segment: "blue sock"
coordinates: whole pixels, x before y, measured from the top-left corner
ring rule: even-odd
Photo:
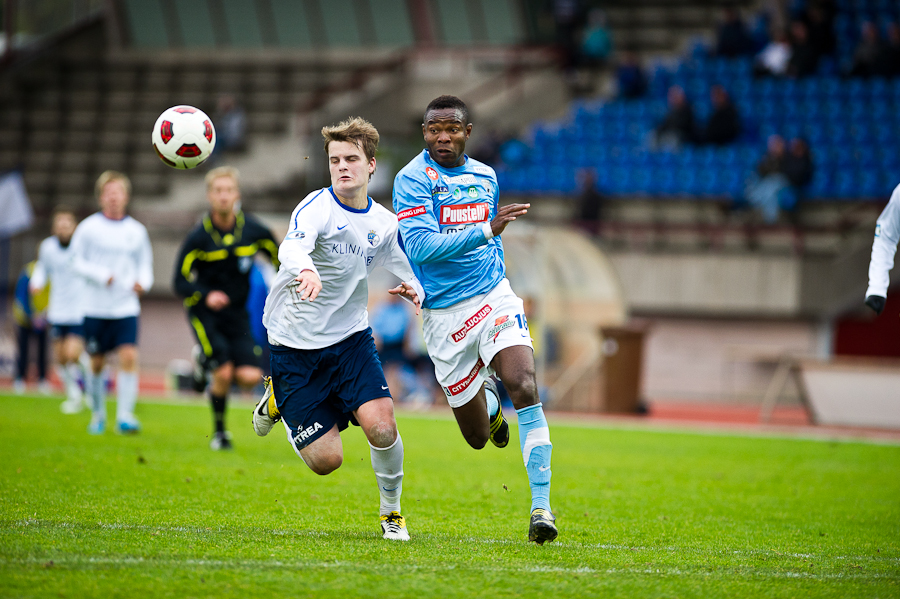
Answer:
[[[493,392],[491,388],[485,386],[485,396],[487,411],[489,418],[494,416],[500,408],[499,399]]]
[[[551,472],[550,468],[552,448],[549,435],[549,429],[542,408],[542,404],[538,404],[517,410],[520,444],[532,494],[532,510],[540,508],[550,510],[549,496]]]

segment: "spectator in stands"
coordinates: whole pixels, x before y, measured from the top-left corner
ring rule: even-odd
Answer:
[[[807,26],[801,21],[793,21],[790,26],[792,51],[788,65],[787,74],[793,78],[803,78],[815,74],[818,66],[818,54],[809,41],[809,36]]]
[[[693,109],[688,100],[684,91],[680,86],[674,85],[669,88],[668,97],[669,111],[661,124],[655,129],[655,145],[666,147],[677,147],[681,145],[693,143],[696,139]]]
[[[750,178],[745,193],[747,201],[758,210],[766,223],[773,223],[777,221],[781,207],[782,195],[790,186],[790,182],[785,174],[786,158],[786,149],[785,140],[779,135],[771,135],[768,140],[768,151],[758,163],[756,174]]]
[[[581,65],[591,69],[597,69],[605,66],[612,51],[612,40],[607,25],[606,13],[602,9],[593,8],[588,14],[588,23],[583,33],[580,52]]]
[[[553,16],[556,28],[557,43],[561,56],[562,66],[568,72],[573,71],[578,62],[578,48],[577,41],[579,37],[580,29],[583,25],[583,11],[580,0],[553,0],[552,5]]]
[[[813,163],[808,144],[804,138],[794,138],[790,141],[789,150],[784,160],[784,172],[793,187],[799,191],[806,187],[811,181],[813,176]]]
[[[758,76],[768,76],[782,77],[786,75],[791,57],[792,49],[785,32],[779,31],[774,35],[772,39],[757,56],[754,67],[754,74]]]
[[[833,13],[828,12],[823,6],[817,3],[812,3],[807,7],[806,18],[810,43],[818,57],[829,56],[834,54],[836,47],[836,38],[833,21]]]
[[[643,97],[647,90],[647,78],[641,66],[636,53],[632,51],[628,51],[623,53],[616,71],[616,77],[618,85],[618,93],[621,98],[628,99],[633,99]]]
[[[724,10],[722,23],[718,26],[715,52],[717,56],[728,57],[734,57],[753,53],[753,42],[747,29],[741,18],[738,8],[731,5]]]
[[[882,47],[876,66],[876,70],[879,75],[887,77],[895,77],[900,74],[900,25],[895,22],[890,22],[886,28],[886,40]]]
[[[216,150],[225,151],[242,151],[246,149],[246,113],[237,103],[235,97],[229,94],[225,94],[219,97],[217,104],[217,114],[215,122],[216,132]]]
[[[740,116],[728,93],[722,85],[713,85],[710,90],[710,95],[712,107],[712,112],[706,125],[700,137],[701,142],[714,145],[726,145],[735,141],[741,133],[741,123]]]
[[[32,338],[37,342],[36,360],[38,372],[38,388],[41,393],[46,395],[51,393],[51,388],[47,378],[47,338],[48,328],[46,318],[46,309],[49,302],[49,286],[33,294],[29,288],[29,283],[37,261],[32,261],[25,265],[17,281],[14,294],[13,313],[17,336],[17,357],[14,390],[17,394],[23,394],[26,390],[31,342]]]
[[[596,174],[590,169],[585,169],[579,173],[581,194],[580,192],[578,202],[577,224],[591,234],[596,235],[600,234],[600,230],[603,218],[605,199],[597,188]]]
[[[864,21],[861,26],[861,36],[860,41],[854,52],[852,66],[849,74],[852,76],[869,77],[877,74],[879,60],[883,52],[883,46],[877,29],[874,23],[870,21]]]

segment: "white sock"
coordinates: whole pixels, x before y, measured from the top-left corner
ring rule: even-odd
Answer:
[[[87,386],[91,400],[91,407],[93,414],[105,420],[106,415],[105,400],[105,381],[103,373],[95,374],[90,370],[86,372]]]
[[[80,366],[76,363],[70,363],[62,367],[65,373],[67,378],[64,380],[66,388],[67,396],[70,401],[79,401],[82,396],[82,391],[79,385],[79,376],[81,372]]]
[[[133,423],[135,419],[134,414],[137,399],[138,387],[138,377],[137,372],[131,372],[119,371],[117,374],[117,421],[122,422]]]
[[[54,371],[57,376],[62,384],[64,388],[68,393],[70,386],[70,374],[68,370],[66,365],[55,363],[54,366]]]
[[[372,466],[375,474],[380,496],[380,515],[386,515],[393,511],[401,512],[400,499],[402,491],[403,467],[403,446],[401,437],[398,432],[397,438],[393,444],[386,448],[378,448],[370,445],[370,453]]]
[[[491,388],[485,386],[484,389],[487,408],[487,411],[489,418],[494,416],[500,408],[499,398],[494,394]]]

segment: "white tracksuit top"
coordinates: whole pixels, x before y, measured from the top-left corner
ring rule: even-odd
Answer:
[[[335,344],[368,327],[368,274],[377,266],[381,266],[415,288],[420,300],[424,301],[424,290],[415,276],[399,243],[397,216],[369,198],[367,209],[356,210],[341,203],[329,187],[308,194],[293,211],[287,234],[279,249],[280,266],[267,297],[263,321],[271,343],[298,349],[321,349]],[[315,301],[301,300],[294,278],[307,269],[317,273],[322,283],[322,289]]]
[[[140,305],[138,295],[133,289],[136,282],[145,290],[149,290],[153,283],[153,267],[152,250],[146,227],[128,215],[120,220],[112,220],[98,212],[84,219],[77,227],[71,242],[72,266],[86,281],[83,306],[85,316],[106,319],[115,319],[140,315]],[[114,282],[107,285],[111,276]]]
[[[876,227],[869,268],[869,284],[865,296],[874,295],[886,297],[890,281],[889,273],[893,266],[897,246],[900,239],[900,184],[894,190],[889,202],[877,220]]]
[[[64,248],[55,235],[45,239],[39,247],[37,263],[30,280],[30,286],[34,289],[41,289],[49,283],[50,287],[49,303],[47,313],[47,320],[54,325],[81,325],[85,314],[83,308],[85,280],[71,266],[72,257],[71,244]]]

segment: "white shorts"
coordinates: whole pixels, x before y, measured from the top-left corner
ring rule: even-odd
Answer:
[[[436,376],[443,389],[451,407],[456,408],[465,404],[477,394],[485,380],[493,373],[490,364],[494,356],[503,349],[514,346],[524,346],[533,347],[524,313],[523,302],[512,290],[508,280],[504,278],[494,289],[487,294],[465,300],[447,308],[424,310],[424,337],[428,352],[435,366]]]

